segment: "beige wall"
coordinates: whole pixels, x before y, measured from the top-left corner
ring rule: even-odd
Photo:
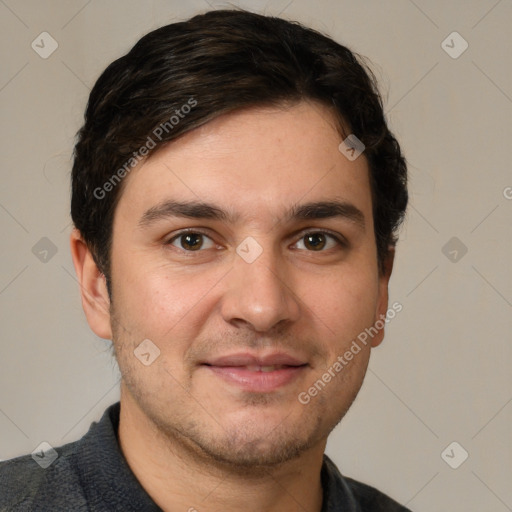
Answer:
[[[390,298],[403,304],[403,311],[389,324],[385,342],[374,352],[365,384],[351,411],[329,439],[328,452],[346,474],[375,485],[419,512],[512,510],[512,442],[511,311],[512,301],[512,178],[510,153],[512,134],[512,3],[508,1],[334,1],[279,0],[264,2],[246,0],[241,6],[298,20],[326,32],[372,60],[385,94],[387,116],[409,159],[411,206],[401,237]],[[3,50],[0,70],[1,142],[0,224],[2,231],[0,279],[0,459],[31,451],[43,440],[56,446],[79,438],[110,403],[118,398],[118,372],[109,355],[108,343],[93,336],[83,316],[69,251],[69,168],[74,135],[80,124],[90,87],[104,67],[150,29],[208,8],[206,1],[65,1],[7,0],[0,2],[0,36]],[[31,42],[45,30],[59,43],[56,51],[45,60],[32,49]],[[470,454],[458,469],[451,469],[440,455],[455,440]],[[440,44],[455,30],[470,44],[458,58],[452,58]],[[457,36],[449,36],[445,44],[453,55],[464,47]],[[459,460],[458,446],[446,458],[453,464]],[[451,243],[454,236],[467,248],[467,254]],[[45,52],[52,48],[50,40],[45,38]]]

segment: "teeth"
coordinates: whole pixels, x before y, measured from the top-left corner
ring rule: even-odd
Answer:
[[[246,367],[249,371],[260,372],[271,372],[281,368],[283,366],[279,365],[263,366],[253,365],[249,365]]]

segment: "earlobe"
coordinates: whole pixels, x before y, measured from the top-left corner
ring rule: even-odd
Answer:
[[[83,309],[90,327],[97,336],[106,339],[112,339],[112,335],[110,319],[110,300],[108,294],[105,277],[98,268],[91,252],[77,229],[73,229],[70,238],[70,245],[72,258],[80,288]]]
[[[375,325],[379,332],[376,336],[374,336],[371,343],[372,347],[376,347],[381,344],[384,338],[384,334],[385,320],[387,315],[389,299],[388,291],[388,287],[393,267],[395,252],[394,246],[390,246],[388,249],[388,254],[384,262],[384,270],[379,275],[379,289],[378,294],[379,294],[376,312]]]

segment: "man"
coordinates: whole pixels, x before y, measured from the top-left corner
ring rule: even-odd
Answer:
[[[327,437],[349,408],[363,381],[371,350],[382,341],[389,307],[387,288],[392,269],[397,230],[407,205],[406,166],[397,142],[387,128],[373,78],[348,49],[311,30],[283,20],[239,11],[215,11],[153,31],[104,71],[91,92],[84,125],[78,134],[72,177],[72,256],[81,287],[82,303],[90,327],[100,338],[111,339],[122,376],[120,404],[113,404],[82,439],[57,449],[59,457],[44,470],[27,455],[0,465],[0,510],[181,511],[401,511],[408,510],[373,488],[344,477],[324,453]]]

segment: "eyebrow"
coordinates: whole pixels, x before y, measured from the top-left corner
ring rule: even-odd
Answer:
[[[314,202],[298,205],[292,208],[287,216],[288,220],[310,220],[334,218],[339,217],[347,220],[355,224],[364,231],[365,229],[365,217],[362,211],[354,205],[345,201],[336,201],[324,201]]]
[[[206,219],[234,223],[238,220],[239,216],[212,204],[200,201],[184,201],[166,200],[145,211],[138,223],[140,228],[146,228],[159,221],[171,218],[181,217],[195,219]],[[349,202],[338,200],[312,202],[293,206],[284,216],[285,221],[302,220],[312,220],[334,218],[342,218],[351,222],[364,231],[365,227],[365,217],[362,211],[354,205]]]

